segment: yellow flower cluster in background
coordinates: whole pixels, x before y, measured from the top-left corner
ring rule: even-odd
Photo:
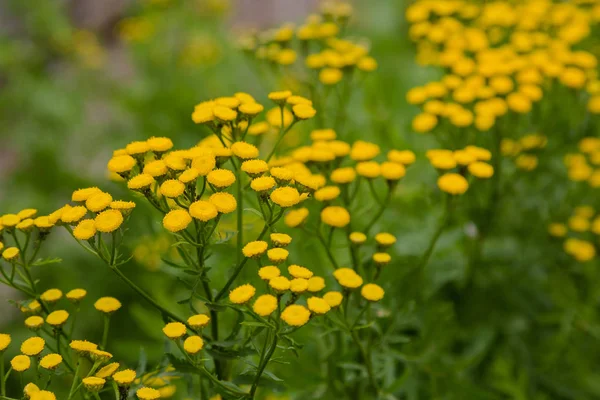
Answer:
[[[531,171],[537,168],[538,164],[538,157],[537,153],[546,147],[548,140],[546,136],[539,134],[528,134],[517,140],[509,139],[502,139],[501,146],[501,154],[506,157],[514,158],[514,162],[517,168],[527,171]]]
[[[586,182],[590,187],[595,188],[600,187],[600,138],[594,137],[582,138],[578,145],[579,153],[570,153],[565,156],[564,161],[568,171],[568,175],[569,179],[575,182]]]
[[[563,247],[565,252],[580,262],[590,261],[596,257],[597,252],[595,247],[600,237],[600,216],[592,206],[586,205],[575,208],[573,213],[565,223],[558,222],[552,223],[548,226],[548,231],[551,236],[563,239]]]

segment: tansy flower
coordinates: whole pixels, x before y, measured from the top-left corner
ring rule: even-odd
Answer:
[[[61,221],[65,223],[72,224],[76,223],[84,217],[88,211],[85,207],[81,206],[77,206],[75,207],[71,207],[65,210],[61,215]]]
[[[343,295],[339,292],[335,291],[331,291],[326,293],[323,295],[323,301],[324,299],[331,308],[332,308],[336,307],[340,305],[343,299]]]
[[[191,223],[192,219],[189,213],[185,210],[173,210],[167,213],[163,219],[163,226],[169,231],[175,233],[185,229]]]
[[[294,210],[289,211],[284,218],[284,222],[289,228],[294,228],[302,224],[307,218],[309,214],[309,210],[305,207]]]
[[[367,161],[365,162],[359,162],[356,166],[356,172],[361,176],[371,179],[377,178],[381,173],[381,168],[379,164],[375,161]]]
[[[87,198],[85,203],[88,210],[94,212],[98,212],[103,210],[109,206],[113,199],[111,195],[107,193],[103,192],[98,192],[94,194]]]
[[[262,295],[257,298],[253,305],[253,311],[260,316],[265,317],[270,315],[277,309],[278,301],[276,297],[272,295],[266,294],[267,295]]]
[[[311,140],[316,142],[317,141],[326,141],[335,140],[336,138],[336,132],[332,129],[319,129],[311,131],[310,136]]]
[[[215,104],[224,106],[230,108],[234,109],[238,107],[241,103],[241,100],[239,99],[235,96],[232,96],[228,97],[220,97],[214,100]]]
[[[81,240],[88,240],[95,236],[97,230],[95,225],[95,221],[92,219],[85,219],[80,221],[73,231],[73,235],[76,239]]]
[[[251,102],[240,105],[238,109],[242,113],[252,117],[256,116],[264,110],[264,106],[260,104],[256,103],[249,103]]]
[[[421,113],[414,118],[412,122],[412,127],[415,132],[420,133],[425,133],[430,131],[436,127],[438,120],[436,116],[431,114],[425,113]]]
[[[276,189],[271,193],[270,197],[273,202],[283,208],[290,207],[299,203],[300,201],[300,195],[297,189],[287,186],[285,187],[281,187]]]
[[[284,247],[290,244],[292,240],[292,237],[286,234],[282,233],[270,233],[270,238],[273,244],[278,247]]]
[[[267,255],[270,261],[276,264],[278,264],[284,262],[287,258],[289,254],[289,253],[286,249],[280,248],[272,248],[267,251]]]
[[[452,155],[458,165],[468,165],[476,161],[476,157],[473,153],[466,150],[457,150],[452,153]]]
[[[149,161],[144,167],[143,173],[151,176],[155,178],[167,174],[168,170],[166,163],[162,160]]]
[[[13,370],[19,372],[23,372],[29,369],[31,362],[29,357],[25,355],[16,355],[11,361],[11,366]]]
[[[229,193],[223,192],[218,192],[211,195],[208,201],[213,204],[217,209],[221,213],[227,214],[233,212],[237,207],[237,202],[234,196]]]
[[[118,385],[122,387],[126,387],[128,386],[135,380],[136,376],[136,372],[130,369],[126,369],[115,373],[113,374],[112,378]]]
[[[241,159],[247,160],[248,159],[254,159],[258,157],[259,151],[257,147],[253,145],[246,142],[240,141],[241,142],[236,142],[231,145],[231,149],[234,155],[235,155]]]
[[[322,277],[314,276],[308,279],[308,291],[311,292],[318,292],[325,288],[325,281]]]
[[[97,187],[91,187],[87,188],[84,188],[76,190],[72,193],[72,196],[71,200],[75,202],[79,202],[86,201],[89,197],[93,195],[101,192],[101,190]]]
[[[29,399],[35,393],[39,392],[40,390],[38,386],[31,382],[27,384],[26,384],[23,390],[23,394],[24,393],[26,398]]]
[[[290,265],[288,268],[288,273],[295,278],[299,278],[308,279],[312,277],[313,276],[313,272],[306,268],[298,265]]]
[[[41,294],[40,297],[43,301],[50,303],[54,303],[61,299],[63,295],[62,291],[58,289],[49,289]]]
[[[363,283],[363,279],[352,269],[348,268],[339,268],[334,271],[333,275],[340,285],[346,288],[353,289],[360,287]]]
[[[48,216],[41,216],[34,219],[34,225],[39,229],[42,231],[46,231],[50,229],[50,228],[55,224],[50,222],[50,220]]]
[[[350,241],[354,244],[358,244],[357,245],[365,243],[367,239],[367,237],[364,233],[360,232],[352,232],[349,236]]]
[[[326,186],[316,191],[314,194],[315,199],[319,201],[331,201],[335,199],[340,195],[340,191],[339,187],[335,186]]]
[[[141,400],[157,400],[161,398],[161,395],[159,391],[155,389],[147,387],[142,387],[136,391],[136,396]]]
[[[564,237],[568,232],[567,228],[564,224],[558,223],[553,223],[549,225],[548,230],[548,231],[551,236],[558,237]]]
[[[223,122],[229,122],[235,120],[237,117],[237,112],[227,107],[218,105],[214,107],[213,106],[212,112],[215,117],[219,120]]]
[[[404,177],[406,173],[405,167],[401,164],[390,162],[384,162],[380,165],[381,175],[382,177],[389,181],[396,181]]]
[[[302,293],[308,290],[308,280],[303,278],[295,278],[290,281],[290,291],[294,293]]]
[[[195,202],[190,205],[189,209],[189,213],[192,217],[204,222],[208,221],[218,216],[218,212],[217,207],[212,203],[208,201],[201,200]]]
[[[290,287],[290,280],[283,276],[277,276],[269,280],[269,286],[275,290],[279,292],[283,292],[289,289]]]
[[[187,169],[179,175],[178,180],[184,184],[188,184],[194,182],[198,177],[200,175],[198,171],[192,167]]]
[[[291,95],[293,96],[288,97],[286,101],[288,105],[304,104],[313,105],[312,101],[304,97],[296,95]]]
[[[396,237],[393,235],[389,233],[385,232],[382,232],[375,235],[375,239],[377,243],[380,247],[385,248],[391,246],[395,243],[396,243]]]
[[[269,176],[261,176],[263,177],[258,177],[252,180],[250,185],[253,190],[257,192],[263,192],[267,191],[271,189],[276,185],[276,180]]]
[[[467,190],[469,186],[468,182],[462,175],[455,173],[448,173],[439,177],[437,183],[439,188],[443,191],[452,195],[457,195],[464,194]]]
[[[123,212],[131,210],[137,205],[133,201],[129,201],[115,200],[117,201],[112,201],[109,206],[113,209],[122,211]]]
[[[42,352],[45,346],[45,342],[43,338],[39,337],[32,337],[25,340],[22,344],[20,349],[22,353],[28,356],[36,356]]]
[[[172,140],[166,137],[150,137],[146,142],[150,150],[156,153],[161,153],[165,152],[169,150],[174,146]]]
[[[323,68],[319,74],[319,81],[325,85],[333,85],[342,80],[343,74],[341,70],[336,68]]]
[[[294,173],[291,169],[283,167],[274,167],[270,169],[270,172],[271,176],[275,178],[278,182],[283,183],[290,181],[294,178]]]
[[[137,155],[145,153],[149,151],[150,149],[148,143],[145,141],[135,141],[126,145],[125,151],[130,155]]]
[[[577,215],[570,218],[569,219],[568,224],[570,229],[575,232],[585,232],[589,230],[590,226],[590,221],[584,217],[582,216],[577,216]]]
[[[147,189],[155,182],[154,178],[150,175],[145,173],[140,173],[142,174],[137,175],[130,179],[127,183],[127,187],[132,190],[142,191]]]
[[[255,294],[256,290],[253,286],[249,284],[245,284],[236,288],[230,292],[229,297],[230,301],[235,304],[243,304],[249,301]]]
[[[489,178],[494,174],[494,169],[491,165],[484,162],[474,162],[468,166],[469,172],[474,176],[478,178]]]
[[[75,303],[80,301],[86,296],[87,292],[86,290],[77,288],[78,289],[73,289],[66,294],[67,299]]]
[[[323,209],[320,215],[322,222],[330,226],[340,228],[345,227],[350,221],[350,215],[348,211],[344,208],[339,206],[330,206]]]
[[[182,337],[187,334],[187,329],[185,325],[179,322],[170,322],[163,327],[162,331],[168,338],[173,339],[178,339]]]
[[[45,369],[49,370],[53,370],[57,368],[62,362],[63,358],[60,354],[53,353],[45,356],[40,360],[40,366]]]
[[[0,333],[0,353],[4,352],[11,342],[11,338],[10,335],[2,333]]]
[[[492,156],[491,152],[488,150],[484,148],[479,147],[470,145],[470,146],[465,147],[465,150],[473,154],[478,161],[487,161],[491,160]]]
[[[129,155],[120,155],[112,158],[108,161],[107,167],[110,172],[118,173],[120,174],[128,172],[136,165],[136,160]]]
[[[373,254],[372,258],[375,263],[379,266],[383,266],[388,264],[391,260],[391,256],[387,253],[380,252]]]
[[[263,121],[262,122],[258,122],[253,124],[248,127],[247,132],[248,134],[252,136],[256,136],[261,135],[267,132],[270,128],[269,122]]]
[[[95,376],[101,378],[105,379],[111,377],[117,370],[120,366],[121,365],[117,362],[113,362],[103,367],[96,372]]]
[[[199,314],[189,317],[187,321],[190,327],[197,329],[204,327],[209,324],[210,320],[210,316],[203,314]]]
[[[305,325],[308,321],[310,317],[310,312],[305,306],[293,304],[286,307],[281,314],[281,319],[289,325],[292,326],[299,327]]]
[[[248,243],[244,246],[242,250],[243,254],[247,257],[258,258],[267,251],[268,243],[264,241],[254,241]]]
[[[105,379],[93,376],[89,376],[91,377],[86,377],[82,379],[82,383],[87,390],[91,392],[97,392],[101,390],[105,383]]]
[[[93,350],[97,349],[98,346],[95,344],[85,340],[72,340],[69,345],[70,347],[80,355],[88,353]]]
[[[235,176],[230,170],[224,169],[217,169],[208,173],[207,178],[208,182],[217,188],[222,189],[220,188],[225,188],[233,184],[236,180]]]
[[[178,180],[174,179],[170,179],[162,183],[160,187],[160,193],[164,196],[168,198],[176,198],[180,196],[184,193],[185,189],[185,184]]]
[[[398,163],[406,166],[411,164],[416,161],[416,156],[412,151],[408,150],[390,150],[387,154],[387,159],[391,162]]]
[[[62,326],[67,320],[69,316],[68,312],[64,310],[58,310],[51,312],[46,318],[46,322],[50,325],[56,328]]]
[[[102,212],[95,217],[94,221],[96,230],[100,232],[107,233],[113,232],[120,227],[123,222],[123,216],[121,212],[117,210],[110,209]]]
[[[241,168],[245,172],[252,177],[255,178],[268,171],[268,164],[264,160],[255,159],[251,160],[247,160],[242,163]]]
[[[327,301],[321,298],[312,296],[308,299],[307,300],[307,305],[309,310],[315,314],[321,315],[325,314],[330,311],[331,308]]]
[[[266,266],[259,269],[258,274],[261,279],[268,281],[276,277],[280,276],[281,272],[279,268],[275,266]]]
[[[430,157],[429,159],[432,166],[440,170],[447,170],[455,168],[457,164],[456,160],[451,153],[437,153]]]
[[[34,330],[34,331],[38,329],[43,325],[44,321],[43,317],[37,316],[30,316],[32,317],[28,317],[25,321],[25,325],[30,329]]]
[[[286,91],[280,91],[272,92],[268,94],[268,98],[278,104],[284,104],[287,99],[291,96],[292,96],[292,92],[288,90],[284,90]]]
[[[350,158],[356,161],[368,161],[376,157],[380,152],[380,147],[376,144],[360,140],[353,143],[350,154]]]
[[[185,339],[183,346],[185,351],[189,354],[193,354],[192,355],[196,354],[202,349],[204,345],[204,341],[203,340],[200,336],[195,335],[189,337]]]
[[[374,302],[381,300],[384,296],[384,290],[378,285],[373,283],[369,283],[362,287],[361,292],[362,297],[369,301]]]
[[[33,219],[28,218],[23,220],[18,224],[16,225],[16,229],[25,232],[29,231],[34,225],[34,223]]]
[[[114,356],[110,353],[102,350],[96,349],[89,351],[90,358],[94,361],[102,362],[102,363],[106,362],[112,358]]]
[[[356,177],[356,172],[353,168],[349,167],[344,167],[333,170],[330,176],[331,181],[338,184],[344,184],[351,183]]]
[[[309,119],[315,116],[316,115],[316,111],[311,105],[305,104],[299,104],[292,107],[292,111],[295,117],[300,120],[304,120]]]
[[[109,315],[121,308],[121,302],[115,298],[111,297],[100,297],[94,304],[94,306],[97,310]]]
[[[32,300],[27,304],[21,307],[21,311],[25,313],[35,313],[41,310],[41,304],[36,300]]]

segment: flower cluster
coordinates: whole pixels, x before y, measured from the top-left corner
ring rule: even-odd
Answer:
[[[569,179],[575,182],[586,182],[590,187],[595,188],[600,187],[600,139],[595,137],[586,137],[581,140],[578,145],[579,153],[570,153],[565,156],[564,162],[568,170],[568,175]]]
[[[501,152],[503,156],[513,158],[515,164],[518,169],[526,171],[531,171],[537,168],[539,162],[538,157],[539,152],[543,150],[546,147],[548,140],[546,136],[539,134],[528,134],[517,140],[505,138],[501,143]]]
[[[585,262],[594,259],[597,253],[596,244],[600,235],[600,215],[597,215],[596,211],[593,206],[586,205],[576,207],[566,223],[555,222],[548,225],[548,231],[551,236],[564,240],[563,245],[564,251],[575,259],[580,262]]]

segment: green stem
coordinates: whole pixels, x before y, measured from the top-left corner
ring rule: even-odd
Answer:
[[[261,377],[268,364],[276,349],[278,340],[278,336],[277,332],[274,332],[274,337],[271,345],[263,361],[258,370],[249,395],[250,400],[254,399],[255,394]]]
[[[238,236],[237,237],[237,247],[236,254],[237,264],[239,265],[241,261],[242,254],[243,240],[243,211],[244,207],[243,200],[243,189],[242,174],[241,165],[236,171],[237,179],[237,198],[238,202],[237,223]]]
[[[101,349],[105,351],[106,347],[110,323],[110,316],[106,314],[104,316],[104,322],[102,338],[101,345]]]
[[[445,209],[443,214],[440,219],[439,224],[434,234],[430,240],[429,244],[418,265],[418,269],[424,268],[427,264],[432,254],[436,244],[447,225],[447,221],[449,217],[450,211],[450,207],[451,199],[450,195],[446,195]]]
[[[72,383],[67,400],[70,400],[72,397],[74,393],[77,381],[79,375],[80,367],[81,363],[79,358],[78,357],[76,369],[75,370],[73,379]]]
[[[378,211],[369,223],[364,230],[364,233],[367,235],[372,228],[382,215],[390,201],[392,193],[393,192],[392,187],[388,186],[388,190],[384,200],[381,204],[380,202],[380,207]]]
[[[6,394],[5,391],[5,385],[4,366],[4,353],[3,351],[0,355],[0,395],[4,396]]]

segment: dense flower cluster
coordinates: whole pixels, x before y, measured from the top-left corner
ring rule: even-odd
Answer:
[[[595,258],[597,253],[596,244],[600,235],[600,217],[592,206],[587,205],[576,207],[566,223],[558,222],[551,223],[548,227],[548,231],[551,236],[562,239],[564,251],[578,261],[583,262],[589,261]]]

